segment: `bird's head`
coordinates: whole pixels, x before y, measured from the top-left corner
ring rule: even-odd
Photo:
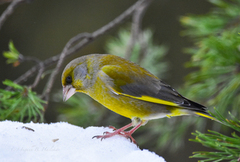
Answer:
[[[86,57],[82,56],[84,57],[80,57],[73,60],[66,66],[62,74],[62,78],[63,94],[63,100],[66,101],[73,95],[77,92],[84,92],[88,85],[88,70],[86,61]]]

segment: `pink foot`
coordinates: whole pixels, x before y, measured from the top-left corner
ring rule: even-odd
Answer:
[[[114,130],[114,132],[104,132],[103,135],[98,135],[93,137],[93,138],[102,139],[100,140],[105,139],[116,135],[120,135],[125,137],[126,138],[130,139],[131,141],[132,142],[136,144],[137,144],[135,140],[132,136],[132,135],[142,124],[142,122],[141,122],[129,131],[124,131],[130,127],[132,127],[132,123],[129,124],[119,129],[114,128],[116,127],[110,126],[109,127],[109,128]]]
[[[131,142],[135,143],[136,144],[137,144],[135,139],[132,137],[132,133],[129,131],[119,131],[121,132],[117,131],[120,129],[118,129],[113,132],[112,133],[108,132],[104,132],[104,135],[98,135],[93,137],[93,138],[102,139],[100,140],[104,139],[117,135],[118,135],[122,136],[131,140]]]

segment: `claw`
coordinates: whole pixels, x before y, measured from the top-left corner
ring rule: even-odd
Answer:
[[[100,135],[95,135],[97,136],[93,136],[92,139],[97,138],[98,139],[103,137]]]
[[[103,135],[111,133],[107,131],[102,133],[104,134]]]
[[[117,130],[115,127],[110,125],[110,126],[107,127],[114,130]]]
[[[97,138],[98,140],[98,136],[93,136],[92,139]]]
[[[130,136],[126,136],[127,139],[130,139],[131,142],[133,142],[131,137]]]
[[[104,135],[96,135],[98,136],[93,136],[92,139],[96,138],[101,140],[101,141],[106,138],[108,138]]]

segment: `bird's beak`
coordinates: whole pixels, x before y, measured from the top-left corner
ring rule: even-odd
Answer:
[[[67,85],[63,87],[63,101],[67,101],[70,97],[76,93],[76,89],[72,87],[74,86],[71,85]]]

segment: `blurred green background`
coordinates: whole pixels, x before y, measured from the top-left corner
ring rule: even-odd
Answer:
[[[84,32],[92,32],[96,30],[112,20],[137,1],[129,0],[103,0],[99,1],[95,0],[83,0],[79,1],[73,0],[35,0],[33,3],[20,5],[13,14],[7,20],[0,31],[0,51],[8,51],[8,42],[12,39],[16,47],[22,54],[36,57],[43,60],[61,52],[64,46],[69,39],[79,33]],[[168,70],[163,80],[177,89],[183,84],[185,76],[192,70],[184,68],[184,63],[189,61],[190,56],[183,53],[183,49],[192,45],[192,43],[189,38],[183,37],[179,34],[183,29],[180,24],[179,17],[189,13],[196,14],[203,14],[209,12],[212,5],[206,1],[198,0],[191,1],[189,0],[180,0],[176,1],[166,0],[155,0],[147,10],[143,20],[143,28],[151,28],[154,32],[153,38],[155,43],[160,45],[165,44],[169,49],[163,60],[168,63]],[[189,158],[193,151],[202,150],[207,150],[202,145],[187,141],[191,136],[191,127],[184,140],[185,145],[180,149],[173,152],[167,148],[159,149],[155,149],[156,137],[147,136],[152,143],[148,144],[140,145],[140,148],[148,149],[162,156],[168,161],[183,161],[192,162],[197,160]],[[106,41],[110,38],[116,36],[119,29],[129,25],[130,19],[129,20],[87,46],[74,55],[66,59],[62,68],[71,60],[82,55],[93,53],[105,53]],[[11,65],[6,65],[6,59],[0,56],[1,81],[8,79],[14,80],[15,79],[34,64],[30,63],[23,64],[16,68]],[[61,101],[55,103],[52,99],[45,115],[46,122],[56,122],[61,119],[61,115],[59,111],[59,107],[64,107]],[[94,125],[102,126],[115,125],[109,121],[114,121],[119,127],[131,121],[109,111],[106,116],[107,120]],[[60,80],[61,74],[58,74],[52,95],[58,92],[61,96],[61,84]],[[36,90],[40,94],[46,81],[41,81]],[[0,14],[4,11],[8,4],[4,4],[0,6]],[[104,108],[98,110],[92,109],[94,116],[101,112]],[[89,126],[93,123],[88,118],[86,123],[80,126]],[[141,129],[133,137],[140,136],[136,139],[141,139]],[[151,128],[151,121],[144,127]],[[33,83],[31,79],[24,83]],[[93,103],[93,106],[98,106],[98,103]],[[4,87],[1,83],[0,88]]]

